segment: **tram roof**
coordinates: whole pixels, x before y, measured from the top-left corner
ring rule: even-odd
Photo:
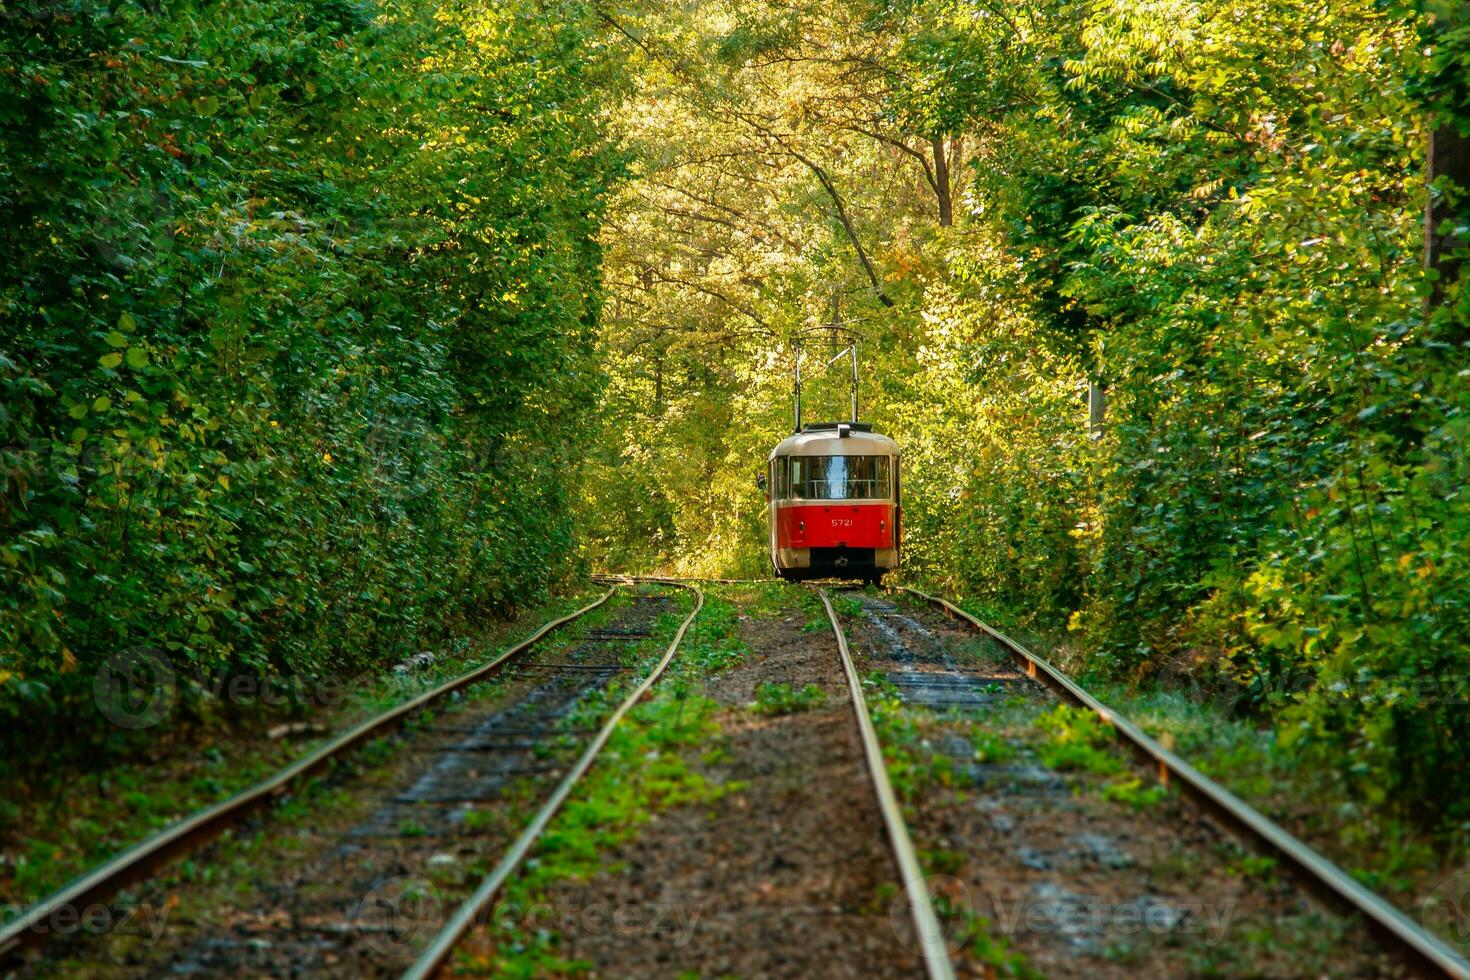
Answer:
[[[897,455],[901,452],[897,443],[888,436],[873,432],[870,423],[820,423],[804,425],[802,431],[786,438],[771,451],[770,458],[778,456],[835,455]],[[848,435],[841,436],[838,425],[848,427]]]

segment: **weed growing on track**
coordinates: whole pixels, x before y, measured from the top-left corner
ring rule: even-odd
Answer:
[[[707,593],[704,608],[686,636],[676,663],[681,673],[697,667],[700,673],[725,670],[735,665],[749,653],[748,647],[737,637],[736,625],[739,609],[727,599]]]
[[[1043,975],[1032,969],[1023,953],[1012,950],[1005,938],[993,934],[991,921],[964,905],[957,905],[942,895],[935,896],[936,913],[950,925],[950,933],[969,957],[991,968],[989,976],[1022,980],[1042,980]]]
[[[729,586],[721,587],[721,592],[741,603],[745,615],[762,620],[782,619],[789,610],[792,587],[782,582],[768,582],[737,586]]]
[[[1127,768],[1112,747],[1112,729],[1105,725],[1091,711],[1059,704],[1051,711],[1038,717],[1036,727],[1047,735],[1047,740],[1041,747],[1039,753],[1042,762],[1050,768],[1063,771],[1079,770],[1105,776],[1121,774]]]
[[[817,592],[809,588],[801,588],[799,592],[801,609],[806,618],[802,631],[812,633],[830,632],[831,625],[824,606]]]
[[[672,807],[708,804],[741,788],[740,784],[713,785],[690,765],[688,749],[708,745],[721,732],[715,720],[718,703],[690,692],[682,677],[672,685],[656,687],[652,698],[638,706],[620,724],[575,796],[556,817],[536,849],[535,858],[509,884],[481,944],[471,943],[458,954],[460,966],[505,977],[526,977],[585,972],[591,965],[568,960],[559,954],[556,930],[528,927],[540,911],[554,906],[552,891],[561,882],[584,881],[606,870],[605,855],[633,840],[655,813]]]
[[[1039,748],[1040,761],[1048,767],[1060,771],[1080,771],[1105,778],[1099,792],[1104,800],[1139,809],[1156,805],[1169,797],[1168,787],[1132,774],[1115,741],[1113,729],[1087,709],[1060,704],[1052,710],[1038,717],[1035,724],[1048,738]]]
[[[769,717],[779,717],[803,712],[824,706],[827,700],[825,692],[812,682],[797,690],[784,683],[762,683],[757,689],[755,701],[750,704],[750,709],[758,714]]]
[[[931,743],[940,720],[928,709],[903,704],[898,688],[880,671],[872,671],[863,677],[865,699],[883,752],[891,784],[904,809],[905,821],[912,827],[917,824],[916,802],[940,788],[960,794],[952,757],[935,751]],[[1011,949],[1006,939],[993,933],[990,921],[941,891],[933,896],[936,913],[946,925],[946,933],[970,958],[989,967],[988,976],[1037,980],[1042,976],[1030,968],[1025,955]],[[966,726],[976,762],[1000,762],[1014,758],[1014,746],[976,723]],[[943,847],[919,849],[920,864],[927,876],[957,875],[970,857],[964,853]],[[944,718],[945,724],[965,723],[962,718]]]
[[[1167,787],[1157,783],[1145,785],[1141,776],[1109,783],[1103,787],[1101,796],[1107,801],[1121,803],[1137,809],[1156,805],[1168,797]]]
[[[975,752],[974,761],[981,763],[1000,764],[1009,762],[1017,756],[1017,750],[1015,746],[994,732],[977,724],[970,727],[969,740]]]
[[[928,712],[915,711],[904,705],[897,688],[880,671],[872,671],[862,678],[865,699],[883,754],[890,781],[909,821],[914,819],[913,804],[924,792],[936,786],[954,787],[953,761],[947,756],[933,751],[928,745],[928,724],[932,719]]]

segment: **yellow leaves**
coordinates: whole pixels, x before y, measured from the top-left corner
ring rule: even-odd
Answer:
[[[14,677],[16,676],[13,672],[6,670],[0,670],[0,685],[3,685]]]
[[[217,476],[216,482],[224,489],[229,490],[230,488],[230,481],[228,475],[221,474]]]
[[[324,463],[329,464],[333,463],[333,458],[331,453],[328,451],[323,453],[321,458]]]
[[[1200,200],[1214,196],[1224,185],[1226,179],[1222,177],[1217,179],[1198,185],[1191,190],[1190,195],[1192,199]],[[1231,187],[1230,195],[1233,199],[1236,195],[1235,188]]]
[[[1437,567],[1431,559],[1424,558],[1418,568],[1414,569],[1416,576],[1421,579],[1429,577],[1436,572]],[[1413,553],[1405,553],[1399,557],[1396,564],[1400,572],[1408,572],[1420,555]]]
[[[62,654],[60,672],[64,674],[69,673],[76,669],[77,665],[77,660],[74,654],[67,648],[62,648]]]

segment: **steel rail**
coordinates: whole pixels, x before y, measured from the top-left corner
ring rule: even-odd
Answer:
[[[1066,700],[1090,710],[1113,728],[1118,738],[1145,760],[1156,765],[1160,782],[1176,780],[1188,794],[1233,831],[1285,862],[1306,885],[1330,904],[1360,913],[1372,932],[1406,959],[1409,966],[1421,975],[1470,980],[1470,961],[1367,888],[1325,857],[1172,752],[1075,683],[1070,677],[1008,636],[945,599],[905,586],[900,588],[973,625],[1003,645],[1028,675],[1042,681]]]
[[[886,769],[881,747],[869,714],[861,683],[851,656],[845,636],[827,591],[823,589],[818,592],[832,626],[848,685],[868,768],[890,843],[899,867],[905,891],[909,898],[911,912],[927,975],[933,980],[953,980],[955,974],[944,935],[927,888],[925,878]]]
[[[658,584],[681,585],[689,583],[700,583],[720,585],[770,584],[784,581],[777,578],[755,578],[749,579],[719,578],[692,576],[679,577],[667,576],[646,576],[615,574],[597,574],[591,576],[591,580],[598,583],[610,583],[615,582],[632,584],[642,582]]]
[[[663,674],[675,655],[680,643],[704,606],[704,593],[698,586],[679,583],[668,583],[694,591],[696,599],[694,607],[681,624],[659,662],[634,691],[619,705],[555,789],[498,863],[470,897],[465,900],[431,943],[402,976],[406,980],[422,980],[436,976],[447,963],[455,947],[492,907],[506,881],[516,872],[577,784],[589,770],[623,718],[648,692]]]
[[[617,591],[616,585],[594,601],[573,612],[549,622],[490,661],[354,727],[271,776],[214,805],[201,810],[173,824],[70,882],[0,929],[0,958],[21,949],[43,945],[51,930],[43,928],[53,915],[64,909],[77,909],[102,901],[128,885],[144,879],[173,858],[213,838],[242,817],[286,792],[296,781],[316,771],[368,739],[386,731],[436,700],[487,678],[556,629],[579,618],[607,602]]]

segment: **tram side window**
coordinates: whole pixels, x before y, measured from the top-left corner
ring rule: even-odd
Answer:
[[[802,499],[829,500],[852,499],[885,499],[890,497],[890,458],[886,456],[808,456],[790,458],[790,496]]]
[[[790,496],[788,457],[777,457],[772,462],[772,493],[773,499],[786,499]]]

